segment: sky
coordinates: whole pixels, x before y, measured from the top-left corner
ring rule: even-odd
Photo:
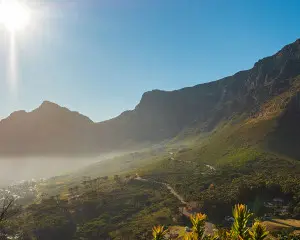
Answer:
[[[300,38],[300,29],[299,0],[280,1],[276,0],[143,0],[27,0],[26,3],[31,10],[31,19],[27,28],[15,33],[14,44],[14,66],[17,71],[15,77],[16,82],[12,86],[9,72],[11,61],[11,39],[9,33],[0,24],[0,118],[7,117],[12,111],[21,110],[32,111],[46,99],[83,114],[97,122],[115,117],[125,110],[134,109],[144,92],[154,89],[173,90],[215,80],[252,67],[259,59],[273,54],[284,46]]]

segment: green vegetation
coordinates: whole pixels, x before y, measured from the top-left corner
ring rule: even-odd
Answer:
[[[199,214],[192,215],[190,218],[192,225],[192,232],[194,236],[197,240],[199,239],[199,240],[204,238],[205,230],[205,224],[206,216],[205,214],[197,213]]]
[[[300,219],[300,162],[296,157],[300,150],[294,145],[298,143],[296,137],[285,142],[285,138],[291,130],[289,126],[298,129],[288,121],[287,111],[298,89],[299,81],[295,81],[293,91],[285,92],[269,100],[254,114],[247,118],[244,114],[236,114],[230,118],[223,120],[214,131],[203,136],[201,131],[189,129],[176,138],[157,147],[126,154],[102,161],[69,175],[52,178],[37,186],[38,195],[34,202],[23,208],[22,213],[14,217],[6,228],[9,233],[28,237],[20,239],[94,240],[105,239],[123,240],[160,238],[165,232],[165,228],[155,228],[152,236],[151,227],[158,224],[168,227],[175,225],[190,225],[193,230],[185,239],[204,239],[204,224],[207,219],[213,224],[222,226],[228,230],[220,230],[216,236],[211,236],[212,239],[265,239],[267,230],[257,221],[251,222],[254,218],[269,219],[282,219],[287,218]],[[191,205],[207,215],[193,215],[191,223],[187,222],[182,209]],[[284,233],[278,233],[277,229],[267,235],[284,239],[295,239],[295,236]],[[169,192],[164,183],[171,185],[187,204],[181,202]],[[229,224],[225,217],[231,214],[234,204],[234,222],[230,231],[228,231]],[[136,178],[136,173],[149,181],[140,181]],[[297,234],[298,227],[294,227],[292,233]],[[294,152],[288,151],[290,142]],[[239,202],[245,203],[249,210],[244,205],[235,205]]]
[[[185,233],[184,239],[189,240],[216,240],[214,239],[225,240],[263,240],[268,236],[269,232],[267,231],[265,226],[261,224],[258,220],[255,220],[252,226],[253,227],[249,227],[249,223],[251,219],[252,215],[245,205],[239,204],[234,206],[233,213],[234,221],[230,230],[221,229],[212,235],[208,234],[205,234],[205,225],[207,217],[205,214],[198,213],[191,216],[190,220],[192,224],[192,233]],[[164,240],[167,233],[163,226],[157,226],[153,228],[153,240]]]
[[[285,203],[289,206],[289,215],[295,217],[299,217],[299,210],[300,190],[299,186],[300,172],[300,162],[285,155],[271,150],[267,144],[273,133],[276,122],[273,118],[269,119],[255,120],[252,118],[237,124],[229,122],[221,127],[206,139],[199,142],[195,142],[188,148],[183,151],[179,150],[171,157],[165,158],[159,163],[154,163],[140,170],[140,175],[149,178],[168,183],[176,189],[183,197],[189,201],[196,201],[201,209],[208,214],[209,218],[219,223],[230,213],[230,206],[239,202],[245,202],[259,216],[261,216],[269,211],[263,204],[277,197],[283,198]]]
[[[14,229],[11,230],[16,234],[29,236],[29,239],[55,239],[59,240],[74,239],[104,239],[108,238],[119,239],[138,239],[151,236],[150,228],[156,221],[169,225],[174,223],[173,217],[176,216],[178,201],[160,185],[124,178],[120,176],[118,180],[104,179],[94,188],[81,185],[76,192],[72,189],[73,195],[58,195],[54,197],[44,199],[27,207],[22,214],[14,218]]]

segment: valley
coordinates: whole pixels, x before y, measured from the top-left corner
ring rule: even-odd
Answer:
[[[209,226],[228,227],[233,206],[239,203],[246,204],[254,215],[268,224],[273,238],[277,238],[282,229],[275,226],[277,222],[288,225],[286,221],[294,223],[287,227],[290,232],[298,231],[298,222],[300,218],[300,174],[299,124],[300,116],[299,98],[300,86],[300,39],[286,46],[274,55],[258,61],[251,69],[217,81],[169,92],[157,90],[145,93],[134,110],[125,112],[116,118],[99,123],[93,122],[85,116],[49,102],[45,102],[38,108],[30,112],[18,112],[0,122],[0,155],[11,158],[20,155],[35,157],[38,170],[35,176],[47,178],[35,185],[34,196],[22,207],[22,211],[11,219],[7,228],[7,232],[24,235],[24,239],[35,239],[48,240],[150,239],[152,227],[159,224],[167,227],[182,226],[191,227],[188,218],[192,213],[201,212],[207,214]],[[15,174],[21,179],[20,171],[26,169],[25,162],[15,160],[9,162],[16,164]],[[2,176],[16,180],[4,167]],[[28,124],[28,129],[22,129],[23,120]],[[44,161],[39,155],[50,157],[48,162]],[[61,156],[57,161],[53,160],[55,155]],[[29,174],[23,177],[33,176]]]

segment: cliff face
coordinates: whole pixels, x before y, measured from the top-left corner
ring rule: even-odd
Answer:
[[[273,97],[290,88],[296,76],[300,75],[300,40],[286,46],[274,55],[258,61],[251,70],[242,71],[232,76],[213,82],[198,85],[170,92],[155,90],[144,93],[140,102],[133,111],[129,111],[122,114],[117,118],[98,124],[101,129],[113,138],[117,136],[120,144],[127,139],[135,141],[157,141],[176,136],[181,131],[188,127],[196,127],[206,131],[210,131],[222,120],[229,118],[236,113],[245,113],[250,114],[256,112],[264,102]],[[111,140],[112,142],[117,143],[117,140]]]
[[[23,154],[65,154],[96,153],[145,142],[155,143],[175,136],[187,128],[197,128],[203,131],[210,131],[222,121],[227,119],[238,113],[252,114],[256,112],[264,102],[290,88],[296,76],[300,75],[300,39],[286,46],[274,55],[258,61],[251,70],[239,72],[232,76],[213,82],[198,85],[170,92],[157,90],[144,93],[140,102],[134,110],[125,112],[113,119],[98,123],[94,123],[86,117],[80,114],[61,107],[53,103],[45,102],[37,109],[28,113],[22,111],[16,112],[0,122],[0,154],[4,155]]]

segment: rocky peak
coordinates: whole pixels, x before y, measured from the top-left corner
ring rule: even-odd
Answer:
[[[46,117],[57,116],[63,117],[63,116],[71,120],[73,119],[75,121],[77,120],[86,122],[93,123],[93,121],[87,117],[83,115],[78,112],[69,110],[68,108],[64,107],[62,107],[59,105],[50,101],[43,101],[43,103],[36,109],[33,112],[37,113],[35,114],[45,115]]]
[[[50,101],[43,101],[43,103],[35,110],[51,111],[66,109],[67,108],[62,107],[57,104]]]
[[[142,96],[140,103],[136,106],[136,110],[146,107],[150,107],[154,105],[156,106],[161,103],[165,100],[167,99],[168,93],[173,93],[171,92],[170,92],[159,90],[156,89],[156,90],[149,91],[144,93]]]
[[[248,91],[254,91],[256,95],[260,92],[264,92],[264,96],[267,92],[268,95],[277,94],[283,89],[285,89],[291,85],[289,79],[300,75],[300,38],[294,42],[282,48],[282,49],[272,56],[259,60],[249,72],[249,75],[245,83]],[[262,98],[262,96],[256,96],[256,98]]]

